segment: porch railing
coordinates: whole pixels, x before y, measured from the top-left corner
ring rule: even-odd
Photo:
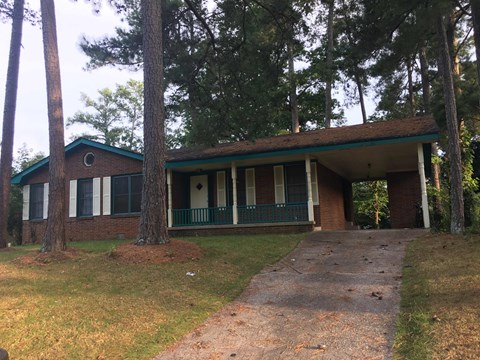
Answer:
[[[242,205],[237,206],[239,224],[268,223],[285,222],[308,221],[308,210],[307,203],[300,203],[276,204]],[[188,226],[215,225],[220,225],[233,224],[233,214],[232,207],[214,207],[210,208],[188,209],[172,209],[173,227]]]
[[[260,223],[285,222],[308,221],[308,210],[307,203],[301,202],[303,203],[273,204],[247,205],[238,206],[238,219],[239,224]]]
[[[232,224],[233,220],[232,207],[214,207],[210,208],[186,209],[172,209],[173,221],[173,226],[187,226],[210,225],[217,225]]]

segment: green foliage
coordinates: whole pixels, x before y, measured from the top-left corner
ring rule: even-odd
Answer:
[[[353,197],[355,213],[355,223],[364,228],[385,228],[389,227],[389,220],[388,197],[387,185],[386,181],[366,181],[353,184]]]
[[[76,125],[85,125],[95,132],[93,133],[84,133],[76,137],[85,137],[93,140],[102,142],[108,145],[121,147],[130,150],[137,151],[141,151],[143,147],[142,136],[141,132],[143,123],[143,83],[135,80],[130,80],[124,85],[117,85],[115,91],[105,88],[98,91],[99,97],[95,100],[83,93],[81,95],[81,100],[88,111],[79,111],[72,117],[67,120],[67,128]]]

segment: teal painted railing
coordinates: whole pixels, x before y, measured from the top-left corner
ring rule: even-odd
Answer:
[[[285,222],[308,221],[308,210],[307,203],[302,202],[303,203],[274,204],[246,205],[238,206],[238,224],[261,223]]]
[[[183,209],[172,209],[173,221],[173,227],[184,226],[214,225],[233,224],[232,207],[215,207],[213,208]]]

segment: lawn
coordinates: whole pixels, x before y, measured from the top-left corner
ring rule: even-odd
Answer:
[[[479,359],[480,350],[480,235],[455,236],[444,234],[432,234],[411,242],[408,246],[404,266],[402,290],[401,313],[398,320],[398,328],[395,344],[396,359],[420,360],[431,359],[445,360],[452,359]]]
[[[22,246],[9,251],[0,251],[0,347],[6,348],[13,359],[150,359],[202,323],[207,317],[240,294],[248,284],[251,277],[267,265],[273,263],[289,253],[305,235],[274,235],[223,237],[200,237],[183,239],[196,243],[204,249],[203,258],[182,263],[146,264],[125,264],[108,255],[120,241],[85,242],[68,244],[85,250],[77,259],[51,263],[44,265],[21,265],[11,261],[22,254],[38,250],[38,246]],[[186,272],[194,272],[196,276],[186,276]]]

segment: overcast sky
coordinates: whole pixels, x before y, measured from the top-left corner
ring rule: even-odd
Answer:
[[[58,41],[62,82],[63,104],[65,121],[77,111],[82,109],[82,104],[79,99],[81,91],[95,98],[98,90],[106,87],[114,88],[117,83],[122,84],[131,78],[142,80],[142,72],[132,72],[110,68],[101,69],[90,72],[82,70],[88,59],[81,51],[78,45],[83,34],[89,37],[98,37],[114,33],[114,28],[121,25],[119,18],[110,8],[104,6],[100,15],[95,15],[92,11],[91,6],[82,1],[74,2],[70,0],[56,0],[56,9]],[[16,118],[15,131],[14,151],[26,143],[29,148],[48,154],[48,124],[45,75],[41,29],[24,23],[23,33]],[[11,23],[0,24],[0,105],[3,113],[5,94],[5,87],[11,31]],[[69,138],[74,133],[82,132],[77,129],[66,130],[66,145],[70,142]],[[39,6],[39,0],[31,0],[30,4],[34,7]]]
[[[110,68],[105,68],[88,72],[83,70],[88,59],[81,51],[78,45],[82,35],[95,38],[114,33],[114,28],[122,25],[119,18],[109,7],[104,6],[100,15],[94,15],[90,5],[81,0],[74,2],[70,0],[56,0],[56,7],[57,26],[62,84],[64,117],[65,121],[77,111],[82,109],[83,105],[80,101],[80,93],[84,92],[91,97],[97,98],[97,91],[106,87],[114,88],[116,84],[124,84],[127,80],[133,78],[142,81],[142,73]],[[25,143],[36,152],[41,151],[48,155],[48,123],[45,76],[41,30],[28,24],[24,24],[16,117],[15,132],[14,152]],[[11,30],[11,23],[0,24],[0,104],[3,118],[3,112],[5,93],[5,86]],[[361,121],[360,107],[356,106],[346,111],[346,116],[350,125]],[[81,132],[78,128],[66,129],[65,143],[69,143],[72,134]],[[373,103],[368,103],[367,115],[371,114],[373,107]],[[30,0],[32,7],[39,6],[39,0]]]

